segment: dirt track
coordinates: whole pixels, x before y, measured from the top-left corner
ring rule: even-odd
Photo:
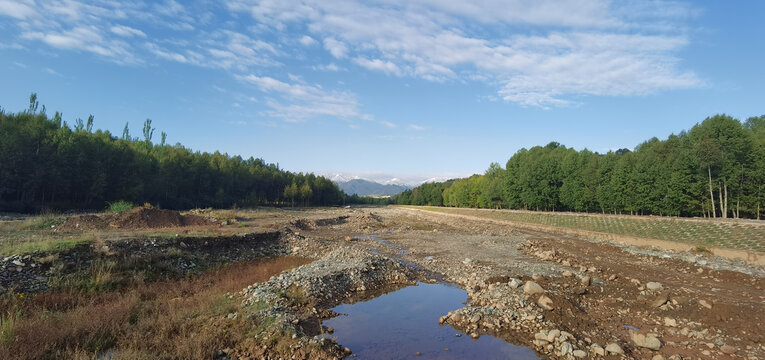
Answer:
[[[467,290],[474,302],[458,313],[468,314],[482,311],[499,315],[485,316],[477,322],[459,321],[463,316],[446,316],[443,320],[476,336],[489,333],[515,343],[532,347],[544,358],[571,358],[572,350],[558,347],[562,342],[540,340],[553,330],[571,333],[573,339],[567,340],[590,357],[598,357],[601,350],[609,358],[650,358],[659,355],[669,358],[764,358],[763,337],[765,333],[765,281],[762,268],[708,257],[700,257],[661,251],[648,251],[568,236],[515,228],[477,219],[457,218],[441,214],[390,207],[388,208],[317,210],[299,214],[300,232],[309,239],[322,240],[331,247],[350,246],[393,256],[445,275],[447,280],[458,284]],[[521,289],[513,289],[506,284],[514,277],[526,283],[533,278],[545,290],[545,294],[552,302],[551,311],[535,304],[540,295],[524,295]],[[541,318],[512,321],[503,316],[503,306],[509,306],[515,311],[524,307],[517,304],[499,304],[509,298],[517,298],[533,313],[539,313]],[[639,334],[659,340],[659,351],[638,346],[634,340]],[[603,348],[612,343],[620,347],[625,355],[608,354]],[[358,241],[344,241],[349,235]],[[727,269],[744,270],[747,274]],[[303,247],[311,248],[309,240]]]

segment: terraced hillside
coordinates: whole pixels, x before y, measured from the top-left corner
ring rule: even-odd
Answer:
[[[531,211],[497,210],[433,207],[416,207],[420,209],[437,212],[481,217],[500,220],[558,227],[563,228],[598,232],[637,237],[686,243],[695,246],[714,246],[742,250],[765,252],[765,221],[725,219],[707,219],[642,216],[627,216],[592,214],[535,212]]]

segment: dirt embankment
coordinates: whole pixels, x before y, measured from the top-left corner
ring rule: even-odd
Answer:
[[[79,276],[87,278],[92,272],[102,271],[98,267],[108,267],[109,272],[114,274],[113,278],[102,285],[106,287],[118,286],[122,281],[135,274],[145,275],[148,279],[182,277],[189,273],[197,273],[216,265],[250,260],[270,256],[282,255],[289,252],[288,246],[282,239],[279,231],[223,237],[187,238],[180,237],[143,240],[124,240],[91,244],[82,244],[68,250],[55,252],[38,252],[21,256],[12,256],[0,260],[0,294],[10,291],[18,293],[26,293],[44,290],[54,287],[64,279],[78,280]]]
[[[163,228],[193,226],[208,226],[217,225],[216,219],[195,215],[182,215],[177,211],[143,207],[138,207],[133,209],[115,214],[99,215],[94,215],[90,214],[74,216],[55,229],[60,232],[93,230],[118,229],[131,229]]]

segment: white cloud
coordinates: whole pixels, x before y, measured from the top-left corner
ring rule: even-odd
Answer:
[[[316,40],[309,36],[305,35],[298,41],[305,46],[310,46],[314,45],[318,43]]]
[[[363,67],[371,70],[375,70],[384,72],[390,74],[401,75],[401,71],[397,65],[391,62],[378,59],[374,59],[370,60],[362,57],[354,58],[354,62]]]
[[[414,124],[410,124],[408,127],[408,129],[416,131],[423,131],[426,129],[422,126]]]
[[[110,58],[112,61],[124,63],[134,63],[138,61],[133,56],[129,50],[127,44],[117,40],[109,39],[102,37],[99,29],[94,26],[79,26],[69,30],[61,31],[39,32],[28,32],[22,33],[21,37],[25,39],[34,40],[39,40],[51,46],[62,49],[83,50],[105,57]]]
[[[153,43],[147,43],[146,46],[149,51],[161,58],[174,61],[181,63],[189,63],[191,60],[182,54],[177,53],[170,51],[168,51]]]
[[[626,0],[590,0],[568,1],[538,0],[479,0],[475,1],[441,0],[385,0],[381,2],[288,0],[273,2],[229,0],[229,9],[248,13],[262,23],[279,30],[296,23],[307,27],[311,33],[324,38],[324,46],[335,58],[342,59],[349,57],[357,64],[370,70],[437,81],[461,80],[485,82],[497,88],[498,95],[505,100],[527,106],[556,106],[568,104],[581,95],[627,96],[654,93],[658,91],[699,87],[702,83],[693,72],[681,69],[674,53],[688,43],[682,20],[695,15],[690,5],[667,1],[637,2]]]
[[[310,118],[326,116],[347,120],[362,119],[366,120],[372,117],[361,112],[356,97],[352,93],[336,91],[327,91],[318,86],[301,83],[289,83],[265,76],[248,75],[237,77],[241,80],[253,84],[262,92],[276,95],[289,104],[272,99],[267,100],[267,105],[272,109],[264,113],[269,117],[278,118],[288,122],[299,122]]]
[[[134,28],[122,25],[115,25],[110,28],[111,32],[112,32],[120,36],[127,37],[131,37],[135,36],[145,38],[146,34],[142,31]]]
[[[380,122],[382,125],[391,129],[393,129],[397,128],[397,125],[391,122],[387,121],[380,121]]]
[[[22,0],[0,0],[0,15],[4,15],[18,19],[25,19],[30,17],[35,14],[34,5],[34,1]]]
[[[330,64],[314,66],[312,68],[315,70],[327,71],[334,72],[345,70],[346,69],[341,68],[334,63],[330,63]]]
[[[328,38],[324,39],[324,48],[329,51],[335,58],[344,58],[348,50],[347,46],[343,43],[333,38]]]

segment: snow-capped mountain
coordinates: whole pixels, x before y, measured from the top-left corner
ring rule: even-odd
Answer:
[[[395,195],[411,188],[410,186],[391,184],[382,184],[380,183],[362,179],[350,179],[352,180],[341,182],[336,182],[342,191],[348,194],[355,194],[360,196],[377,195]]]

